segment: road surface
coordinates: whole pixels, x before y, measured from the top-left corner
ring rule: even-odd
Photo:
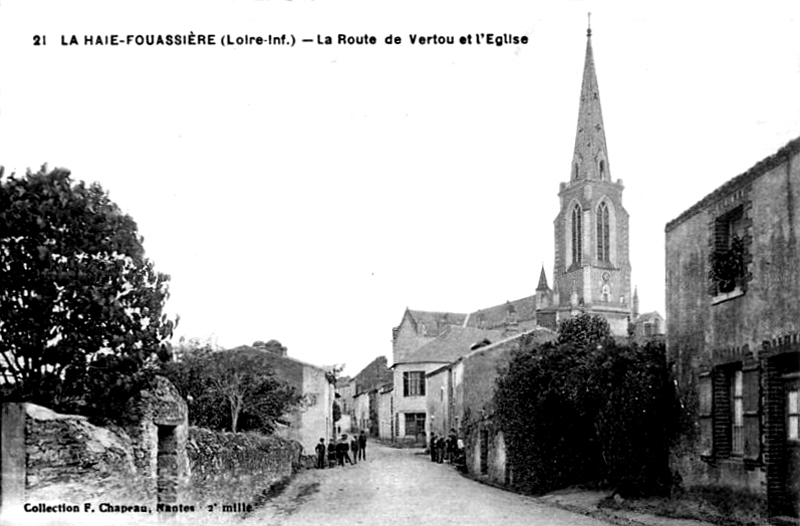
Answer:
[[[332,526],[383,525],[403,525],[468,526],[511,525],[594,526],[608,524],[598,520],[541,504],[534,499],[481,484],[464,477],[448,464],[435,464],[418,449],[394,449],[373,443],[367,448],[367,460],[356,465],[320,470],[308,470],[300,473],[282,494],[248,516],[243,525],[297,526],[318,525]]]

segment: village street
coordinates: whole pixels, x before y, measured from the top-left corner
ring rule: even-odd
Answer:
[[[393,449],[373,443],[367,448],[367,460],[356,465],[322,470],[308,470],[299,474],[282,494],[251,514],[244,523],[249,526],[263,525],[278,526],[323,524],[329,526],[432,524],[439,526],[453,525],[524,524],[571,525],[584,526],[606,524],[598,520],[540,504],[533,499],[481,484],[464,477],[448,464],[435,464],[418,449]]]

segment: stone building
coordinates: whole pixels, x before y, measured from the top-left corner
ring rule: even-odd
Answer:
[[[379,391],[384,387],[393,383],[393,372],[388,366],[386,356],[379,356],[360,371],[352,380],[352,387],[354,400],[358,400],[359,416],[353,418],[352,425],[354,429],[366,431],[371,436],[379,436]],[[361,395],[365,398],[360,399]]]
[[[427,374],[456,360],[468,352],[472,345],[483,340],[502,339],[502,332],[450,325],[441,327],[439,335],[415,351],[396,360],[392,367],[394,375],[392,410],[394,415],[393,440],[424,444],[430,432],[430,419],[427,410]]]
[[[800,303],[800,214],[800,137],[745,172],[725,183],[666,225],[666,247],[667,353],[675,365],[678,384],[696,427],[674,451],[674,466],[688,485],[725,485],[766,497],[770,516],[800,516]]]

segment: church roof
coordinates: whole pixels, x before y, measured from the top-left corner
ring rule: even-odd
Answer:
[[[610,179],[608,165],[608,156],[597,80],[591,40],[591,31],[590,27],[587,31],[587,41],[577,129],[573,158],[578,165],[578,174],[573,173],[573,179],[600,179],[599,174],[594,172],[599,165],[599,161],[604,160],[605,179]]]
[[[487,308],[481,309],[470,314],[466,326],[478,328],[483,327],[489,329],[503,326],[511,313],[515,313],[516,317],[519,322],[535,319],[536,303],[536,296],[534,295]]]
[[[503,338],[503,333],[499,331],[477,329],[472,327],[464,327],[452,326],[430,342],[426,344],[397,363],[450,363],[469,353],[473,345],[485,339],[495,342]]]

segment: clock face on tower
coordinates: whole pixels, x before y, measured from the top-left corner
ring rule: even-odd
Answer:
[[[603,272],[602,277],[601,275],[603,282],[607,283],[610,279],[610,275],[609,272],[605,271],[607,272]]]

